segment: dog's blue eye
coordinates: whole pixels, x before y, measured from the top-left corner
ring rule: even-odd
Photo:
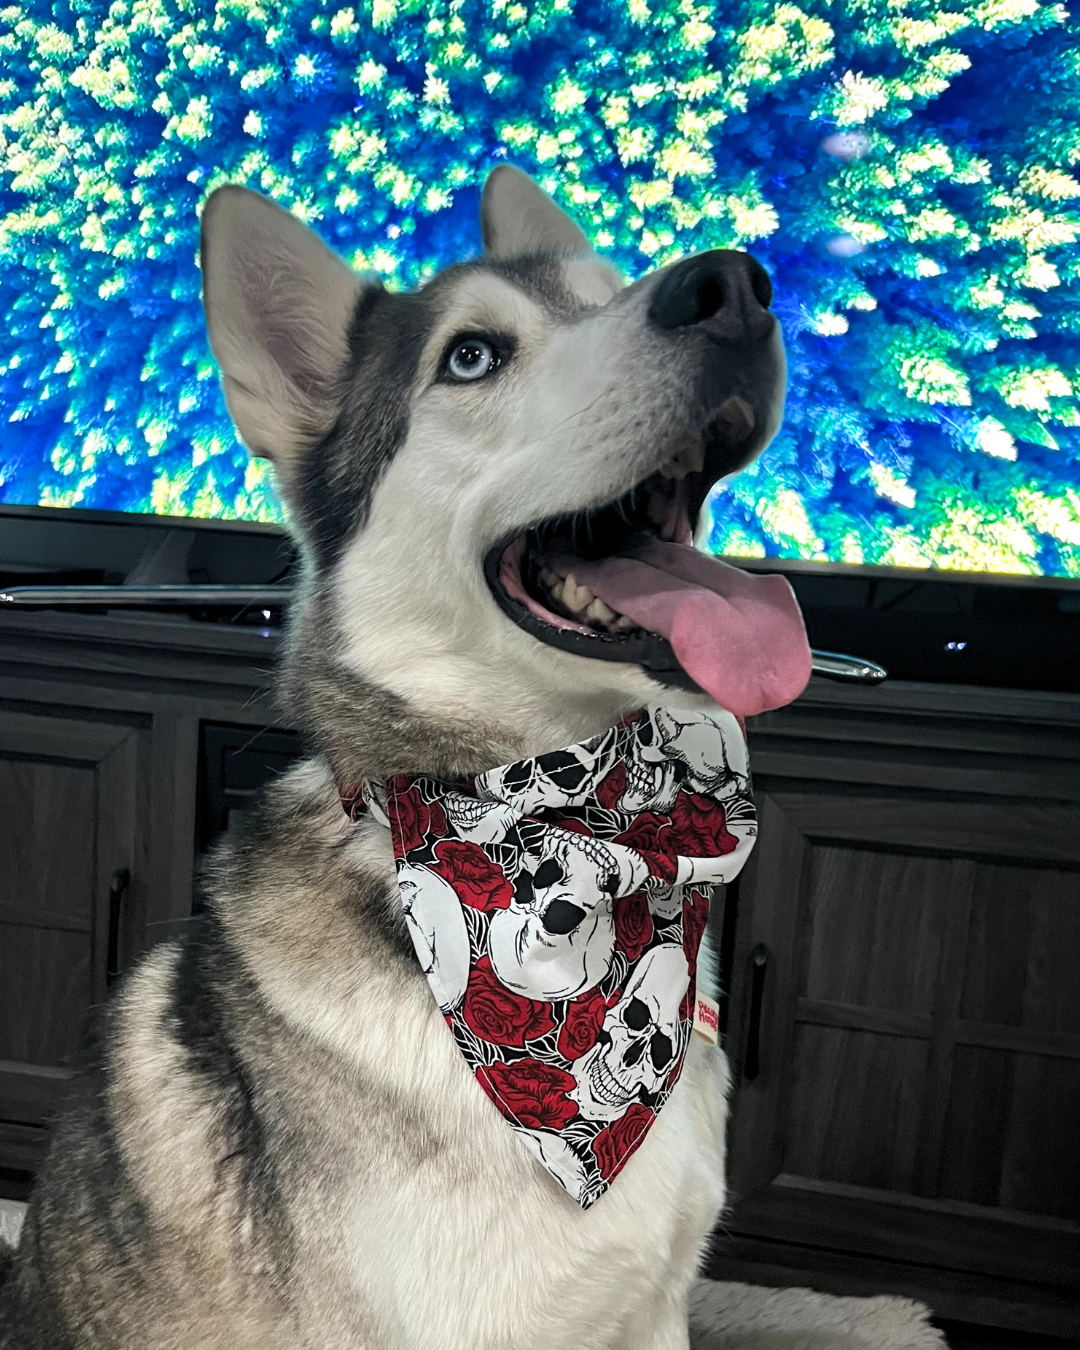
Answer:
[[[483,378],[493,370],[498,363],[497,355],[491,344],[482,339],[472,338],[459,342],[450,352],[446,365],[447,373],[456,381],[475,381]]]

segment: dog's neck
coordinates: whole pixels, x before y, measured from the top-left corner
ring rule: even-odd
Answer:
[[[341,666],[328,652],[313,663],[310,644],[301,662],[286,661],[279,693],[289,723],[299,729],[327,759],[338,783],[350,783],[402,773],[424,773],[437,777],[456,778],[480,773],[503,764],[575,743],[614,724],[634,708],[600,703],[588,713],[565,716],[554,710],[541,727],[506,725],[481,707],[464,707],[457,718],[427,716],[398,695]]]
[[[348,662],[342,637],[330,605],[319,595],[293,612],[277,694],[288,724],[300,731],[326,758],[338,783],[350,783],[402,773],[421,773],[448,778],[474,775],[504,764],[574,744],[603,731],[647,703],[662,700],[662,689],[619,692],[599,685],[574,691],[562,688],[544,696],[542,688],[520,691],[520,697],[500,700],[501,707],[494,708],[489,694],[455,685],[454,700],[426,707],[424,699],[407,697],[374,680]]]

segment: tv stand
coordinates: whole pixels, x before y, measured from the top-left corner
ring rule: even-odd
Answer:
[[[750,721],[749,731],[761,826],[758,849],[715,921],[728,993],[721,1010],[734,1083],[730,1170],[732,1208],[714,1241],[710,1270],[715,1276],[852,1293],[899,1292],[927,1300],[941,1317],[1080,1339],[1080,1172],[1075,1145],[1080,1125],[1080,695],[890,680],[875,687],[815,680],[795,705]],[[6,606],[0,609],[0,1013],[0,1192],[22,1199],[45,1150],[45,1128],[77,1056],[87,1009],[106,995],[109,973],[183,930],[191,915],[200,854],[249,804],[259,785],[302,751],[298,737],[279,723],[270,692],[279,638],[273,630],[183,621],[163,613],[102,614]]]
[[[259,611],[266,622],[277,620],[283,609],[291,603],[294,593],[290,587],[164,584],[132,584],[126,581],[120,585],[23,586],[0,590],[0,607],[80,609],[181,609],[200,614],[230,610],[240,605],[245,611]],[[836,652],[813,650],[813,673],[828,679],[875,685],[887,677],[886,670],[873,662]]]

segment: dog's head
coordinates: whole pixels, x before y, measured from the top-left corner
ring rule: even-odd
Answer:
[[[202,260],[207,324],[236,428],[253,453],[272,459],[308,559],[305,609],[295,617],[289,680],[295,710],[340,760],[359,758],[365,770],[464,768],[577,740],[675,687],[706,690],[725,703],[693,636],[719,624],[718,604],[740,614],[742,573],[733,593],[700,571],[721,567],[689,548],[697,513],[714,483],[748,464],[775,434],[782,412],[785,362],[767,274],[749,255],[720,249],[668,266],[628,286],[591,249],[580,229],[524,174],[504,166],[488,177],[481,207],[484,253],[481,260],[447,269],[415,293],[393,293],[350,270],[299,220],[253,192],[227,187],[210,196],[202,220]]]

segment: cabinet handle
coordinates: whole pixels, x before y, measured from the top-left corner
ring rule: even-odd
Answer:
[[[743,1078],[748,1081],[754,1081],[760,1073],[760,1043],[762,1010],[764,987],[770,949],[764,944],[758,943],[751,952],[752,975],[749,1025],[743,1067]]]
[[[109,920],[106,974],[107,985],[111,986],[120,974],[119,956],[121,911],[124,894],[130,883],[131,878],[129,868],[120,868],[113,872],[109,893]]]

